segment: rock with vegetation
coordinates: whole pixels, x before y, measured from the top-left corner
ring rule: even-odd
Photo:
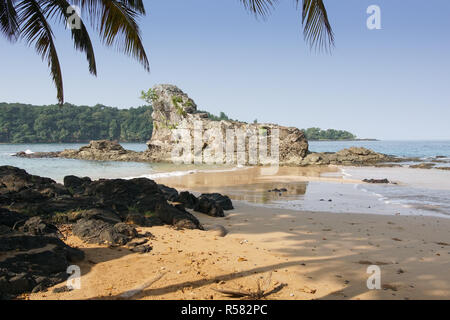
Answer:
[[[244,150],[249,151],[249,136],[267,136],[269,151],[271,147],[270,140],[275,129],[279,129],[279,156],[281,164],[295,164],[300,162],[302,158],[306,156],[308,151],[308,144],[303,132],[296,128],[286,127],[270,124],[247,123],[230,120],[217,121],[210,119],[207,113],[197,111],[197,106],[191,98],[176,86],[170,85],[157,85],[151,90],[153,127],[152,139],[147,143],[149,149],[146,153],[151,160],[155,161],[170,162],[174,160],[172,153],[177,146],[178,138],[174,133],[172,129],[181,129],[188,133],[190,139],[194,142],[194,133],[203,137],[203,143],[200,151],[194,148],[194,143],[191,144],[191,149],[189,153],[197,157],[201,157],[204,163],[221,161],[226,162],[224,151],[221,159],[213,153],[223,147],[227,131],[242,132],[247,136]],[[258,157],[253,163],[246,157],[242,164],[263,164]],[[239,149],[234,145],[233,152],[236,158]]]

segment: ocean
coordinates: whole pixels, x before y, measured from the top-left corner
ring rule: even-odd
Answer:
[[[398,184],[381,185],[361,184],[341,184],[309,182],[305,193],[285,200],[281,199],[267,203],[252,203],[256,205],[274,206],[286,208],[319,211],[376,213],[385,214],[428,215],[450,217],[450,172],[436,169],[411,169],[406,166],[401,168],[342,167],[340,174],[346,179],[386,178]],[[153,178],[191,173],[200,170],[219,169],[215,166],[177,166],[169,164],[118,162],[105,162],[63,159],[26,159],[13,157],[12,154],[21,151],[41,152],[58,151],[66,149],[77,149],[86,144],[1,144],[0,149],[0,165],[9,165],[21,168],[32,174],[49,177],[60,183],[66,175],[88,176],[94,179],[144,177]],[[370,148],[375,151],[396,156],[429,159],[439,156],[439,166],[450,166],[450,141],[311,141],[309,150],[317,152],[333,152],[353,146]],[[123,143],[124,148],[137,151],[144,151],[147,146],[143,143]],[[333,202],[319,200],[333,196]]]

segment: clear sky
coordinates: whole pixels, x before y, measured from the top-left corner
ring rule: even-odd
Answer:
[[[93,34],[99,76],[91,77],[83,54],[74,51],[69,32],[62,27],[54,29],[63,70],[66,102],[93,106],[98,103],[123,108],[142,105],[138,92],[159,83],[171,83],[177,85],[194,99],[200,108],[215,113],[223,111],[233,118],[248,121],[270,122],[303,128],[312,126],[350,130],[362,138],[399,139],[450,139],[450,0],[325,0],[336,38],[336,47],[331,55],[311,52],[302,37],[300,15],[292,0],[281,0],[275,11],[266,20],[256,19],[244,9],[239,0],[146,0],[147,16],[141,19],[143,39],[151,63],[151,72],[147,74],[138,63],[110,48],[103,47]],[[39,104],[56,104],[56,92],[49,75],[47,67],[33,49],[21,44],[11,44],[0,36],[0,101]],[[366,26],[367,7],[373,3],[381,7],[382,30],[368,30]]]

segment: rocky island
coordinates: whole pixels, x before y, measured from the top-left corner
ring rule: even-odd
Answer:
[[[378,153],[365,148],[353,148],[345,149],[335,153],[313,153],[309,151],[308,142],[303,131],[294,127],[286,127],[273,124],[247,123],[237,121],[225,120],[217,121],[210,119],[206,113],[197,111],[197,106],[193,100],[179,88],[173,85],[157,85],[152,89],[153,121],[153,133],[151,139],[147,144],[148,150],[141,152],[126,150],[117,142],[105,140],[94,141],[78,150],[65,150],[60,152],[40,153],[30,153],[20,152],[15,156],[28,158],[49,157],[57,157],[75,159],[107,161],[167,162],[172,162],[174,149],[179,141],[173,130],[183,130],[189,134],[188,139],[194,140],[197,133],[202,139],[202,147],[197,151],[193,145],[190,150],[194,157],[199,156],[203,164],[210,162],[215,150],[224,149],[223,137],[227,137],[227,131],[242,132],[246,135],[242,151],[248,153],[252,141],[249,137],[264,134],[269,142],[276,137],[271,134],[276,130],[278,134],[279,141],[278,152],[279,165],[285,166],[327,165],[332,164],[355,165],[371,165],[383,162],[399,162],[398,158]],[[265,165],[260,161],[251,161],[248,154],[243,159],[245,165]],[[237,158],[240,151],[238,147],[233,145],[233,158]],[[225,152],[222,161],[226,163]],[[272,145],[267,145],[269,151]],[[222,139],[218,139],[219,135]]]

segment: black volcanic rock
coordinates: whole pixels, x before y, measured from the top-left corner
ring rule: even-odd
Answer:
[[[213,200],[210,199],[206,197],[200,197],[199,200],[194,209],[194,211],[200,212],[215,217],[224,217],[224,215],[223,208]]]
[[[217,204],[221,206],[223,210],[233,210],[234,208],[231,200],[228,196],[217,193],[210,193],[208,194],[201,194],[200,199],[204,198],[208,198],[206,199],[213,201]]]
[[[187,191],[182,191],[184,192],[180,192],[177,202],[179,202],[183,204],[186,208],[192,209],[196,206],[198,202],[198,198],[191,193]]]
[[[114,245],[124,245],[137,236],[137,231],[130,225],[123,223],[119,223],[114,225],[100,220],[92,219],[80,219],[73,227],[73,234],[86,242],[90,243]]]
[[[178,201],[179,195],[177,190],[173,188],[160,184],[158,186],[161,192],[164,196],[166,200],[171,201],[173,202]]]
[[[62,241],[56,237],[52,236],[43,236],[27,235],[16,233],[12,233],[4,235],[0,235],[0,254],[5,256],[0,262],[0,295],[4,298],[12,298],[17,295],[23,293],[40,291],[66,280],[68,276],[66,272],[69,265],[80,262],[84,259],[84,253],[80,250],[69,247]]]

